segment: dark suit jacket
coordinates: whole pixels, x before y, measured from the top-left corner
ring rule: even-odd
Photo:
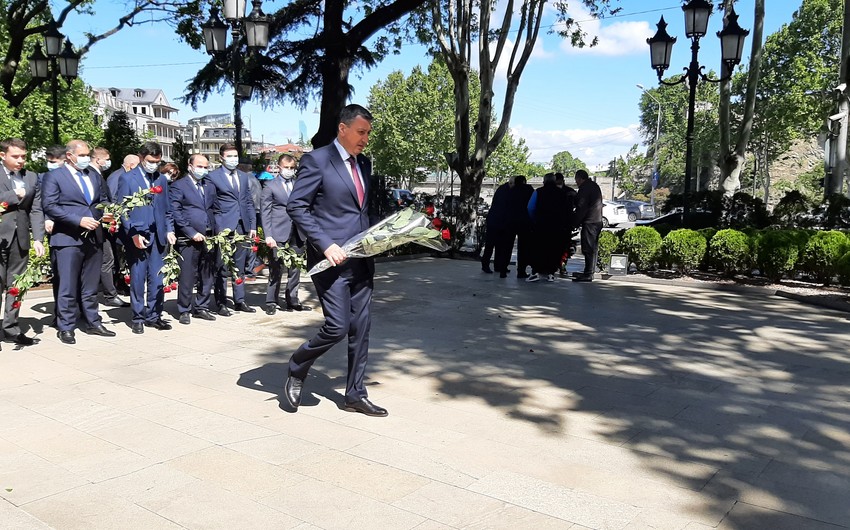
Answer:
[[[572,221],[572,226],[579,227],[585,223],[602,223],[602,214],[604,205],[601,190],[596,182],[588,179],[579,186],[575,200],[575,210]]]
[[[103,241],[103,230],[101,226],[94,230],[92,234],[80,227],[80,222],[83,217],[91,217],[98,220],[102,217],[102,211],[94,206],[107,202],[107,193],[98,172],[86,170],[93,187],[93,199],[91,203],[87,202],[75,176],[71,174],[66,165],[46,173],[42,181],[42,208],[45,216],[54,221],[54,228],[49,240],[50,246],[81,246],[85,240],[82,234],[86,233],[86,238],[92,239],[100,245]]]
[[[167,246],[167,233],[175,231],[171,215],[168,184],[165,176],[155,173],[152,184],[141,168],[137,167],[132,171],[122,174],[119,178],[118,192],[114,202],[118,202],[142,189],[147,189],[153,186],[162,186],[162,192],[152,196],[152,201],[150,205],[137,207],[132,209],[122,224],[122,232],[128,242],[134,235],[140,235],[151,241],[154,235],[161,246]]]
[[[216,190],[213,210],[217,233],[226,229],[235,230],[241,220],[243,229],[247,232],[256,229],[256,211],[250,189],[249,178],[254,178],[246,173],[236,170],[239,178],[239,189],[238,193],[232,188],[229,177],[229,171],[222,166],[208,174],[206,178],[214,185]]]
[[[322,259],[324,251],[335,243],[340,246],[353,236],[369,228],[368,199],[370,190],[371,162],[363,155],[357,156],[366,198],[362,206],[358,204],[356,191],[352,177],[336,146],[332,144],[303,154],[298,172],[298,177],[287,205],[287,211],[297,226],[306,236],[310,245],[308,249],[308,267]]]
[[[191,238],[198,234],[204,234],[208,226],[215,233],[215,222],[212,209],[215,198],[215,186],[205,178],[201,181],[204,192],[203,199],[198,191],[194,180],[189,174],[171,183],[169,189],[173,222],[178,237],[182,236]]]
[[[5,167],[0,164],[0,202],[8,202],[8,208],[3,212],[0,224],[0,245],[7,246],[15,234],[17,235],[17,245],[23,250],[28,250],[30,246],[30,229],[32,229],[34,239],[38,241],[44,240],[44,219],[41,206],[41,194],[38,184],[38,176],[34,172],[25,171],[22,179],[25,185],[26,193],[20,200],[14,190],[14,185],[9,177]]]
[[[116,198],[118,194],[118,188],[121,176],[126,173],[123,166],[117,169],[110,174],[106,180],[109,199],[112,202],[119,202]]]
[[[264,235],[272,238],[281,245],[290,241],[291,237],[297,234],[301,242],[306,238],[298,232],[287,210],[287,205],[289,201],[289,195],[285,190],[283,178],[279,176],[267,182],[262,191],[261,206],[261,215]],[[295,243],[299,245],[304,243]]]

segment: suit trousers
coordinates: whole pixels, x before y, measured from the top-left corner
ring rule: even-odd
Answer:
[[[269,275],[268,286],[266,296],[266,304],[278,304],[284,268],[282,260],[272,257],[269,261]],[[288,307],[300,305],[298,290],[300,283],[300,276],[301,270],[297,267],[292,267],[287,269],[287,280],[284,292],[285,302]],[[290,248],[300,255],[304,255],[304,246],[298,247],[290,243]]]
[[[216,255],[214,250],[208,250],[205,242],[194,242],[182,243],[177,246],[177,250],[182,259],[178,287],[177,305],[179,313],[202,310],[210,310],[210,299],[216,271]],[[197,295],[193,294],[197,285]]]
[[[602,229],[602,222],[598,223],[584,223],[582,226],[580,239],[582,252],[585,261],[584,274],[589,275],[594,275],[596,268],[598,250],[598,241],[600,233]]]
[[[107,299],[115,299],[118,295],[114,280],[113,271],[115,260],[111,241],[105,237],[103,244],[103,258],[101,266],[100,282],[100,286],[104,294]]]
[[[19,309],[13,308],[15,297],[8,294],[8,289],[14,284],[15,275],[24,273],[28,263],[28,251],[21,249],[18,243],[17,235],[13,235],[8,246],[0,246],[0,287],[6,294],[3,321],[3,333],[7,336],[17,336],[21,331],[18,323]]]
[[[304,379],[313,363],[322,355],[343,339],[348,337],[348,371],[346,383],[345,398],[348,402],[359,400],[368,396],[364,383],[365,373],[368,357],[369,334],[371,323],[370,309],[373,290],[373,278],[366,259],[352,258],[343,264],[313,276],[312,280],[322,305],[325,322],[316,335],[298,348],[289,361],[290,374],[294,377]]]
[[[517,249],[517,264],[518,274],[526,273],[527,267],[531,265],[533,248],[533,235],[530,229],[522,229],[516,233]]]
[[[156,237],[152,236],[147,248],[139,249],[131,241],[126,247],[126,255],[129,265],[131,279],[130,288],[130,296],[133,315],[133,322],[153,322],[161,318],[164,302],[163,279],[159,272],[162,268],[165,249],[158,241]]]
[[[94,237],[90,235],[90,239],[83,239],[81,246],[51,247],[51,252],[55,252],[57,269],[59,273],[59,286],[57,302],[58,307],[57,316],[57,330],[62,331],[72,331],[78,326],[80,310],[89,327],[98,326],[102,323],[98,310],[97,296],[102,258],[102,247],[94,241]]]

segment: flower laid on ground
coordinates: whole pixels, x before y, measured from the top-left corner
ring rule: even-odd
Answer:
[[[163,276],[164,291],[167,293],[177,289],[177,282],[181,269],[180,262],[183,258],[177,251],[176,249],[172,244],[163,259],[163,265],[159,271],[159,274]]]
[[[449,245],[445,242],[447,229],[442,232],[433,228],[431,220],[425,215],[410,208],[406,208],[387,218],[350,239],[342,245],[342,250],[350,257],[368,257],[380,254],[398,246],[408,243],[415,243],[442,252],[449,250]],[[307,274],[311,275],[324,271],[332,266],[326,258],[314,266]]]
[[[217,235],[207,237],[205,241],[208,251],[217,246],[220,253],[222,264],[228,268],[235,279],[234,282],[238,285],[244,282],[241,273],[236,266],[234,260],[234,256],[237,245],[250,241],[249,237],[245,235],[236,233],[229,229],[225,229]]]
[[[437,229],[441,229],[442,225],[443,224],[441,219],[439,218],[434,218],[431,223],[434,228]]]
[[[112,218],[109,222],[105,220],[101,223],[108,229],[110,233],[115,233],[120,227],[122,220],[126,219],[130,211],[137,207],[151,204],[152,198],[152,194],[157,194],[163,191],[161,186],[154,186],[149,189],[142,189],[134,193],[123,198],[120,203],[108,203],[98,204],[96,207],[103,210],[105,214],[112,214]]]
[[[51,270],[49,254],[47,252],[39,257],[31,257],[26,269],[22,274],[16,275],[12,286],[8,289],[7,293],[15,298],[13,305],[14,309],[20,307],[21,301],[30,288],[43,282],[52,274]]]

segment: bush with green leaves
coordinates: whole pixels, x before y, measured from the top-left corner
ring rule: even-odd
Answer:
[[[641,226],[637,226],[629,229],[623,234],[620,247],[624,253],[628,255],[630,263],[634,263],[638,270],[647,270],[655,263],[662,243],[662,239],[658,232],[652,227]]]
[[[662,242],[662,253],[666,262],[676,266],[679,271],[686,274],[698,266],[702,261],[706,253],[707,243],[705,237],[697,231],[689,229],[679,229],[671,232],[665,236]]]
[[[728,276],[745,271],[749,268],[752,262],[752,257],[750,237],[740,231],[732,229],[725,229],[717,232],[710,240],[708,246],[708,261],[716,268]]]
[[[610,263],[610,257],[616,250],[619,244],[619,239],[612,231],[601,231],[598,242],[597,265],[598,270],[602,271],[606,271]]]
[[[835,271],[838,277],[840,284],[844,286],[850,286],[850,250],[836,261]]]
[[[778,282],[785,275],[793,271],[798,260],[801,237],[797,230],[765,230],[756,238],[757,252],[757,266],[763,275],[774,282]]]
[[[837,261],[848,251],[848,241],[846,236],[838,231],[824,231],[813,234],[807,241],[800,256],[800,260],[803,271],[808,273],[824,284],[829,284],[836,272]]]

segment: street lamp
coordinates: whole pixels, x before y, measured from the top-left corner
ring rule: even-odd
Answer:
[[[241,41],[243,34],[249,51],[267,48],[269,40],[269,19],[261,10],[261,0],[252,0],[253,9],[247,17],[245,15],[247,0],[224,0],[222,12],[227,23],[222,21],[217,7],[211,8],[209,20],[201,26],[207,53],[223,61],[226,57],[226,35],[229,23],[232,40],[230,54],[231,83],[234,90],[234,110],[235,144],[241,160],[243,154],[241,105],[243,101],[251,99],[254,86],[240,81],[242,66]]]
[[[686,135],[686,162],[683,201],[683,219],[687,218],[689,211],[688,195],[690,191],[693,174],[693,141],[696,89],[700,79],[709,82],[721,82],[731,77],[734,67],[740,63],[745,39],[749,32],[739,26],[734,8],[730,8],[725,26],[717,35],[721,41],[721,57],[726,70],[725,75],[719,79],[712,79],[702,72],[704,68],[698,62],[699,41],[707,32],[707,28],[713,5],[706,0],[691,0],[682,7],[685,17],[686,36],[692,41],[691,50],[691,62],[679,79],[673,82],[663,81],[663,73],[669,67],[673,44],[677,40],[666,32],[667,24],[662,16],[657,25],[658,29],[655,35],[647,40],[650,50],[652,68],[657,72],[659,83],[670,86],[686,83],[689,90],[687,130]]]
[[[657,120],[655,136],[654,148],[653,171],[651,181],[651,203],[654,212],[655,208],[655,192],[659,181],[658,154],[661,119],[662,104],[658,99],[645,89],[645,87],[641,84],[635,85],[647,96],[655,102],[657,106]]]
[[[55,21],[50,21],[48,27],[43,36],[47,56],[42,50],[40,43],[36,45],[32,54],[28,57],[32,77],[39,82],[51,79],[53,143],[60,144],[58,124],[59,126],[58,105],[59,77],[64,77],[69,85],[78,75],[78,69],[80,56],[75,53],[71,44],[58,30]],[[64,49],[62,47],[63,38],[65,40]]]

